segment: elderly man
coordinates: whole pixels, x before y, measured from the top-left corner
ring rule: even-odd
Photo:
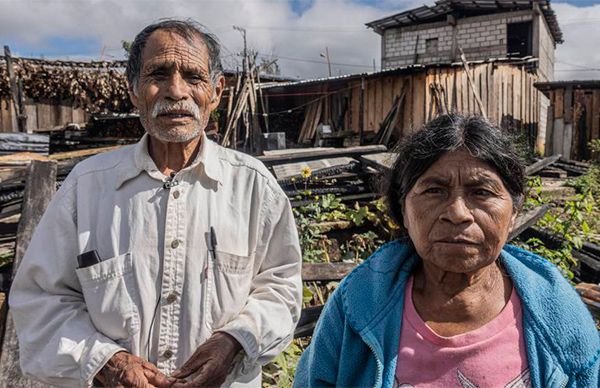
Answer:
[[[251,157],[220,147],[207,139],[203,132],[211,112],[218,106],[224,86],[217,40],[192,21],[164,20],[145,28],[133,41],[127,68],[130,96],[147,134],[135,145],[93,157],[77,165],[52,200],[33,237],[11,289],[10,304],[19,336],[23,373],[55,386],[91,386],[96,381],[105,385],[133,387],[260,386],[260,366],[279,353],[290,343],[299,314],[301,295],[301,254],[289,201],[264,166]]]

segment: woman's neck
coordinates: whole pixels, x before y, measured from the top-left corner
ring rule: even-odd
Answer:
[[[495,318],[502,310],[510,298],[512,290],[512,284],[508,276],[505,276],[498,262],[471,273],[454,273],[445,271],[429,263],[425,262],[415,271],[412,296],[416,311],[432,330],[441,336],[453,336],[477,329]]]

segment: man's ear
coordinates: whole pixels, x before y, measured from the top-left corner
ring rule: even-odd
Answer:
[[[217,108],[220,102],[221,98],[225,85],[225,79],[223,75],[220,75],[214,84],[213,88],[212,98],[209,105],[209,110],[212,111]]]
[[[133,86],[130,83],[128,86],[128,93],[131,101],[135,108],[139,109],[139,99],[135,91]]]

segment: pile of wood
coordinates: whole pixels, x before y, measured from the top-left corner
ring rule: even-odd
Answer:
[[[307,105],[305,112],[304,120],[302,125],[298,139],[298,144],[308,144],[312,143],[315,137],[317,127],[321,120],[322,107],[323,103],[322,99],[319,99]]]
[[[126,78],[124,74],[125,63],[121,61],[107,62],[86,62],[54,61],[20,58],[11,58],[12,67],[18,83],[22,82],[22,95],[37,101],[72,101],[73,107],[81,107],[90,112],[110,111],[115,112],[131,112],[133,108],[128,95]],[[7,66],[6,55],[0,61],[0,98],[11,99],[11,89],[9,73]]]
[[[259,138],[263,130],[263,126],[268,132],[268,127],[267,114],[263,115],[265,112],[265,106],[261,88],[256,86],[260,83],[259,70],[254,64],[255,58],[252,61],[248,60],[244,63],[249,63],[243,73],[237,76],[235,87],[230,87],[226,96],[227,100],[226,123],[220,143],[221,145],[235,149],[242,149],[247,152],[254,153],[260,152],[260,143]],[[261,118],[264,120],[261,126]]]

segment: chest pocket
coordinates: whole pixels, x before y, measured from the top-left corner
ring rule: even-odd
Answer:
[[[212,272],[209,277],[212,288],[208,293],[209,302],[207,305],[212,328],[220,328],[237,316],[247,302],[251,289],[253,275],[254,259],[254,253],[250,255],[246,256],[235,255],[227,252],[217,251],[212,263]]]
[[[80,282],[88,312],[94,325],[101,333],[114,340],[125,340],[129,339],[140,330],[139,310],[134,302],[139,299],[133,276],[133,268],[131,252],[102,261],[89,267],[76,269],[76,273]]]

